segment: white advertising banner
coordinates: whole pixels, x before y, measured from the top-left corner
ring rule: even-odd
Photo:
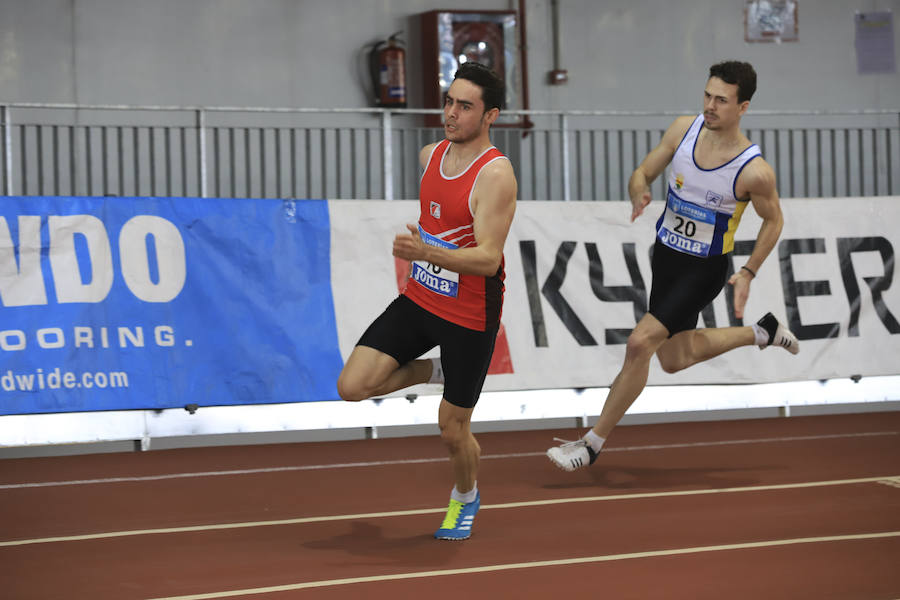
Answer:
[[[738,349],[674,374],[664,373],[655,359],[651,366],[649,385],[757,383],[900,374],[900,284],[894,285],[895,249],[900,247],[900,197],[781,200],[786,222],[779,242],[753,281],[743,323],[733,316],[729,285],[700,317],[698,327],[748,326],[770,310],[799,336],[801,351],[795,356],[775,346],[762,351],[753,346]],[[662,203],[655,201],[635,223],[629,223],[630,204],[619,202],[528,202],[520,202],[506,246],[506,290],[502,326],[485,391],[609,386],[622,364],[627,336],[646,309],[651,283],[649,253]],[[383,202],[330,200],[332,281],[340,351],[345,360],[363,331],[397,294],[407,266],[390,255],[393,237],[419,218],[417,201]],[[749,207],[737,233],[731,268],[739,269],[750,253],[761,220]]]

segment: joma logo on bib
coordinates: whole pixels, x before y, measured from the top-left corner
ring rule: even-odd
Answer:
[[[458,274],[452,271],[444,270],[429,263],[423,263],[418,261],[413,263],[412,270],[412,279],[432,291],[439,294],[450,297],[456,297],[458,294]]]
[[[661,229],[659,236],[660,240],[666,246],[688,253],[696,255],[705,255],[705,245],[699,242],[691,240],[671,232],[665,229]]]

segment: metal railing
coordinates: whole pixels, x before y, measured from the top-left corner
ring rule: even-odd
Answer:
[[[426,115],[440,114],[438,110],[408,109],[311,109],[212,107],[153,107],[45,104],[0,104],[0,191],[7,195],[79,195],[369,199],[417,198],[419,174],[418,157],[419,148],[443,137],[441,128],[425,126]],[[627,178],[641,159],[658,143],[666,127],[679,112],[597,111],[531,111],[504,112],[507,119],[529,118],[531,127],[508,123],[493,129],[492,142],[510,157],[517,174],[520,199],[563,200],[620,200],[626,197]],[[780,194],[785,197],[900,195],[900,111],[759,111],[746,114],[742,126],[775,170]],[[654,196],[663,197],[663,177],[652,184]]]

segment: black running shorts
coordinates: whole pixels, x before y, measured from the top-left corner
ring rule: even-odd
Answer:
[[[652,283],[649,304],[649,312],[661,322],[668,330],[670,337],[682,331],[692,330],[696,328],[700,312],[720,293],[726,282],[728,265],[728,254],[703,258],[697,257],[674,250],[656,240],[651,261],[652,273]]]
[[[419,357],[438,345],[445,379],[443,397],[452,404],[464,408],[474,407],[481,392],[491,359],[498,329],[494,328],[487,331],[477,331],[454,324],[439,317],[422,308],[402,294],[390,304],[362,335],[357,345],[370,347],[390,355],[401,365]]]

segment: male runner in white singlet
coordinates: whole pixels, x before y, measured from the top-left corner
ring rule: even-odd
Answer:
[[[409,232],[395,237],[393,255],[412,262],[407,288],[365,331],[347,361],[336,385],[343,400],[356,401],[389,393],[418,383],[445,383],[438,418],[442,440],[447,447],[455,483],[445,518],[434,535],[437,539],[458,540],[469,538],[480,501],[476,478],[481,450],[470,429],[470,419],[488,371],[500,322],[505,279],[503,249],[514,215],[517,185],[511,163],[490,142],[489,131],[505,98],[504,84],[494,72],[480,64],[465,63],[459,67],[444,102],[444,141],[423,147],[419,158],[424,171],[420,185],[420,215],[417,225],[407,225]],[[440,360],[416,358],[440,345]]]
[[[752,326],[696,329],[700,311],[719,294],[726,281],[729,253],[733,250],[735,233],[746,206],[750,203],[763,220],[749,259],[727,282],[734,286],[734,309],[736,318],[742,318],[751,282],[778,240],[784,223],[772,168],[762,157],[759,148],[740,131],[740,121],[756,88],[756,73],[749,63],[727,61],[711,66],[704,94],[704,113],[698,116],[681,116],[672,123],[659,144],[645,158],[628,180],[633,222],[651,201],[649,185],[671,163],[666,206],[656,226],[657,233],[652,259],[652,284],[648,312],[638,323],[628,338],[624,363],[612,385],[597,423],[579,440],[548,449],[547,455],[554,464],[569,471],[593,464],[607,437],[646,385],[651,357],[656,354],[664,371],[673,373],[743,345],[780,346],[795,354],[800,350],[797,338],[769,312]]]

